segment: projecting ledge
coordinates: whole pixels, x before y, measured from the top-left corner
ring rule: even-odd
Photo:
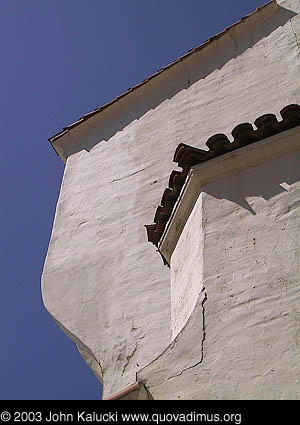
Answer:
[[[159,251],[169,264],[173,252],[187,220],[204,185],[236,172],[253,167],[263,162],[266,162],[294,151],[300,150],[300,125],[291,129],[226,154],[215,158],[207,162],[201,163],[191,167],[166,227],[158,246]]]

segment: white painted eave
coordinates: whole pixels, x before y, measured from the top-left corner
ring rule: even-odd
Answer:
[[[49,138],[49,142],[65,164],[68,156],[73,152],[72,146],[79,133],[81,138],[84,137],[84,132],[88,133],[91,126],[97,125],[107,125],[110,121],[115,119],[115,110],[120,109],[119,114],[127,114],[132,107],[132,104],[139,103],[140,99],[149,95],[149,91],[153,93],[160,88],[161,83],[166,84],[179,74],[186,82],[182,88],[186,88],[194,83],[195,67],[202,67],[208,55],[212,61],[212,57],[218,58],[228,47],[233,40],[237,45],[240,41],[243,34],[250,33],[259,24],[263,25],[272,17],[277,13],[279,0],[271,0],[264,4],[248,15],[244,17],[239,21],[233,24],[200,45],[192,49],[183,55],[144,80],[127,91],[106,104],[86,114],[73,123],[67,126],[60,132]],[[100,124],[98,124],[98,116],[101,116]],[[151,91],[145,88],[150,87]],[[133,116],[132,119],[139,118]],[[76,130],[80,128],[79,132]]]

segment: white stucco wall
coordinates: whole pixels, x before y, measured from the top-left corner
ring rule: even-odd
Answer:
[[[217,132],[229,133],[235,125],[245,121],[253,122],[260,114],[276,113],[287,104],[299,102],[300,92],[299,52],[297,34],[299,40],[299,17],[272,5],[234,27],[221,38],[156,77],[146,84],[72,130],[55,142],[56,149],[67,160],[50,243],[42,278],[43,296],[46,307],[55,319],[83,349],[86,358],[97,376],[104,375],[104,396],[108,396],[135,381],[137,372],[158,356],[172,341],[170,271],[164,266],[153,246],[148,243],[144,226],[152,222],[153,216],[174,165],[172,159],[176,146],[182,142],[203,148],[206,138]],[[292,1],[292,11],[297,9],[299,1]]]
[[[197,207],[194,208],[181,234],[170,261],[171,283],[171,322],[172,340],[176,337],[186,323],[196,305],[200,293],[203,289],[203,255],[204,243],[202,221],[202,197],[200,196],[197,202]]]
[[[300,309],[299,305],[300,289],[300,239],[299,235],[300,199],[300,134],[298,130],[298,150],[283,156],[219,179],[203,186],[199,197],[176,247],[171,265],[180,259],[180,263],[189,262],[196,268],[201,265],[201,289],[197,295],[206,294],[205,303],[198,303],[183,331],[166,352],[141,373],[140,378],[144,380],[155,399],[167,398],[182,399],[300,399]],[[183,288],[186,284],[199,288],[199,277],[180,272],[176,277],[177,281],[181,280]],[[199,233],[201,227],[201,252],[194,249]],[[183,358],[181,352],[187,344],[191,352]],[[173,364],[180,364],[181,374],[174,370]],[[199,328],[203,328],[202,338],[199,334]],[[166,367],[168,357],[173,361]],[[187,232],[193,237],[185,238]]]

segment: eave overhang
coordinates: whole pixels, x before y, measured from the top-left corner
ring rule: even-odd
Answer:
[[[283,155],[291,151],[300,150],[300,106],[295,104],[287,106],[281,110],[282,121],[278,121],[275,115],[267,114],[260,117],[254,122],[256,129],[249,123],[240,124],[232,130],[233,142],[230,142],[225,134],[217,134],[208,139],[206,145],[210,149],[206,151],[183,144],[178,145],[173,160],[184,170],[172,172],[169,181],[169,187],[165,190],[161,202],[156,211],[153,224],[146,226],[149,241],[157,247],[163,258],[165,263],[169,265],[171,256],[184,226],[201,190],[202,186],[212,181],[223,177],[228,174],[247,168]]]
[[[186,53],[166,66],[160,69],[155,73],[136,85],[130,88],[125,92],[106,104],[97,108],[81,117],[73,123],[63,128],[63,130],[57,133],[48,139],[53,148],[63,161],[66,162],[66,155],[63,151],[62,146],[58,147],[56,144],[57,140],[64,138],[69,135],[72,130],[81,125],[94,116],[108,110],[110,108],[116,103],[126,97],[131,95],[138,89],[149,83],[164,72],[176,66],[182,66],[187,58],[193,55],[196,55],[222,37],[235,27],[241,25],[245,25],[246,30],[249,31],[248,25],[248,20],[255,15],[261,15],[261,17],[264,21],[268,16],[268,14],[274,14],[279,7],[276,2],[276,0],[272,0],[259,7],[254,11],[241,19],[237,22],[227,27],[222,31],[198,46],[190,50]],[[66,138],[63,143],[70,143],[70,139]]]

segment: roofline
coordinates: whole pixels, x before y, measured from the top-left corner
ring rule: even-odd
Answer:
[[[53,141],[54,142],[66,134],[72,129],[78,126],[85,121],[109,107],[120,99],[124,97],[138,88],[144,85],[151,80],[163,72],[194,53],[200,51],[212,42],[219,38],[223,35],[229,30],[243,21],[256,13],[260,10],[273,3],[277,4],[275,0],[271,0],[259,7],[249,14],[243,17],[238,21],[231,25],[227,27],[222,31],[214,36],[210,38],[200,45],[190,50],[186,53],[148,77],[144,80],[136,85],[130,88],[125,92],[115,98],[109,102],[80,117],[77,121],[63,128],[63,130],[57,133],[48,139],[52,145],[56,152],[57,152],[53,145]]]
[[[272,114],[265,114],[257,118],[254,122],[256,129],[249,123],[241,123],[232,130],[233,141],[231,142],[225,134],[215,134],[208,139],[205,143],[209,150],[204,150],[181,143],[176,148],[173,161],[178,164],[182,171],[172,171],[168,183],[168,187],[164,192],[159,205],[156,210],[153,223],[145,226],[147,231],[148,241],[153,243],[157,247],[163,258],[164,264],[169,265],[169,258],[162,252],[161,247],[167,231],[176,211],[178,204],[185,190],[186,184],[189,178],[191,168],[199,164],[208,163],[208,171],[210,166],[209,163],[217,158],[221,157],[226,158],[234,152],[248,146],[262,141],[289,130],[300,127],[300,105],[296,104],[289,104],[282,109],[280,113],[282,120],[278,121],[276,115]],[[217,166],[223,173],[225,168],[218,165]],[[182,227],[177,222],[176,226],[177,230]],[[281,149],[286,149],[286,142]],[[183,226],[185,220],[181,220]]]

